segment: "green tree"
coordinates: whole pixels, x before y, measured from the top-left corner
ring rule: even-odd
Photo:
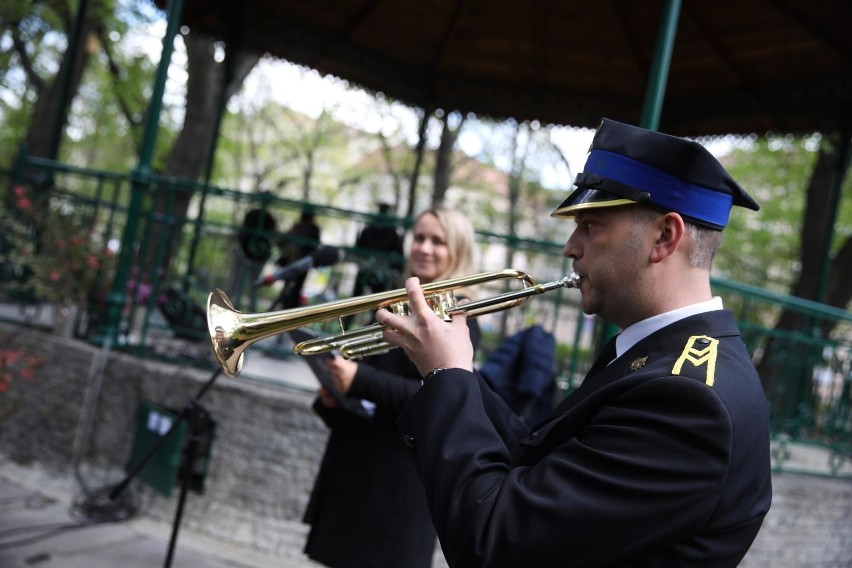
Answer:
[[[826,302],[836,307],[847,308],[852,292],[848,284],[852,270],[852,218],[849,205],[850,185],[848,178],[842,187],[840,196],[834,195],[838,175],[844,171],[838,138],[819,136],[801,138],[788,136],[760,139],[752,148],[735,152],[731,157],[730,171],[757,199],[762,208],[760,213],[735,211],[725,237],[734,237],[720,252],[719,265],[731,271],[731,277],[807,299],[821,300],[821,283],[827,273]],[[786,308],[772,315],[777,333],[767,338],[757,365],[767,396],[772,400],[784,393],[802,393],[811,388],[813,364],[823,358],[823,345],[803,345],[797,334],[831,336],[835,322],[818,320],[802,311]],[[797,419],[802,409],[786,403],[778,412],[776,419]],[[834,236],[830,249],[830,270],[824,273],[825,243],[832,231]],[[842,204],[834,220],[835,201]]]
[[[138,45],[146,39],[144,32],[159,16],[149,4],[124,0],[102,0],[35,2],[15,0],[0,7],[0,124],[0,146],[10,149],[0,157],[1,163],[9,166],[20,141],[27,141],[29,154],[42,157],[54,157],[64,162],[95,168],[121,171],[132,166],[134,157],[138,152],[139,132],[147,104],[147,95],[156,65]],[[76,50],[67,43],[75,36],[77,40]],[[167,130],[176,130],[167,120],[164,125]]]
[[[804,190],[816,155],[812,148],[802,140],[763,138],[736,150],[723,159],[732,175],[756,200],[761,208],[758,213],[733,207],[724,238],[725,244],[720,250],[714,264],[718,275],[779,293],[789,293],[796,276],[801,223],[804,209]]]
[[[25,132],[18,131],[11,134],[27,141],[29,153],[38,157],[57,158],[59,139],[54,136],[63,130],[67,120],[68,110],[79,87],[92,50],[87,48],[103,26],[103,20],[110,7],[107,0],[92,0],[80,4],[80,10],[75,10],[76,3],[60,1],[56,2],[14,0],[4,3],[0,16],[0,31],[2,37],[4,68],[3,66],[4,117],[26,113],[28,119]],[[13,119],[9,121],[20,128],[23,121]]]
[[[395,214],[399,212],[399,208],[407,181],[409,189],[408,199],[416,199],[416,191],[411,190],[412,186],[416,186],[419,175],[419,166],[422,162],[422,151],[418,153],[425,145],[425,131],[423,135],[423,147],[419,141],[412,151],[400,152],[399,150],[405,143],[405,137],[399,120],[394,111],[403,105],[380,94],[375,97],[375,106],[377,114],[381,117],[381,125],[376,134],[380,144],[384,170],[391,180],[392,194],[391,211]],[[421,119],[421,127],[425,127],[425,121],[429,120],[425,115],[425,111],[420,111],[424,113]]]
[[[781,293],[788,293],[807,299],[817,300],[817,287],[823,255],[822,245],[830,227],[826,221],[830,203],[828,176],[833,174],[838,142],[819,134],[807,137],[779,136],[765,137],[734,151],[724,159],[731,173],[755,198],[762,208],[758,213],[733,208],[729,227],[725,232],[725,244],[720,251],[715,265],[721,276]],[[852,249],[852,181],[847,177],[842,187],[830,251],[830,263],[826,303],[845,309],[849,304],[852,289],[848,285],[852,271],[852,261],[848,258]]]
[[[216,172],[218,181],[250,191],[268,191],[277,196],[304,201],[334,201],[345,184],[343,180],[350,163],[349,155],[367,135],[348,128],[334,119],[334,106],[325,107],[315,119],[280,104],[272,98],[272,88],[264,77],[259,77],[254,92],[235,97],[225,118]]]
[[[205,181],[212,169],[219,132],[220,114],[224,112],[227,101],[240,89],[245,78],[259,59],[259,55],[233,47],[221,57],[224,46],[213,38],[190,32],[183,35],[186,52],[187,85],[183,123],[173,144],[166,155],[159,155],[162,166],[157,168],[163,175],[193,182]],[[147,253],[141,260],[142,272],[152,272],[155,267],[167,274],[175,250],[181,241],[183,222],[173,223],[172,219],[185,220],[189,205],[196,192],[176,191],[174,187],[159,185],[155,188],[151,208],[153,221],[147,240],[155,246],[145,246]]]

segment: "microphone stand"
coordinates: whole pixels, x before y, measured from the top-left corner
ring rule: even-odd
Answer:
[[[164,567],[169,568],[171,565],[188,492],[201,439],[201,433],[207,430],[211,420],[210,415],[199,402],[206,392],[210,389],[221,372],[221,369],[216,369],[206,383],[186,405],[172,424],[169,429],[144,455],[128,472],[125,478],[110,491],[109,496],[110,500],[114,500],[124,492],[129,484],[141,471],[176,430],[185,420],[188,424],[188,432],[189,438],[186,449],[183,474],[181,480],[179,498],[172,525],[172,530],[165,560]]]

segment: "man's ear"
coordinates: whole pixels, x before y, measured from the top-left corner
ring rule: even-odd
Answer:
[[[659,234],[651,252],[650,260],[655,263],[662,261],[674,253],[681,244],[686,231],[685,224],[682,218],[678,213],[668,212],[657,220],[657,226]]]

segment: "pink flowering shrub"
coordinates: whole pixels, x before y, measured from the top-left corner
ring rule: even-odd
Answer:
[[[34,200],[25,186],[13,187],[15,214],[10,216],[8,236],[12,244],[11,261],[24,269],[23,280],[18,287],[31,292],[37,299],[62,304],[80,304],[100,292],[99,288],[107,284],[115,261],[114,254],[100,239],[93,223],[84,221],[76,212],[46,199]]]

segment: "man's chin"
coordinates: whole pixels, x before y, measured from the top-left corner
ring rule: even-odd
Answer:
[[[592,299],[589,293],[584,293],[581,298],[580,307],[583,312],[587,315],[595,315],[598,313],[600,306],[595,303]]]

